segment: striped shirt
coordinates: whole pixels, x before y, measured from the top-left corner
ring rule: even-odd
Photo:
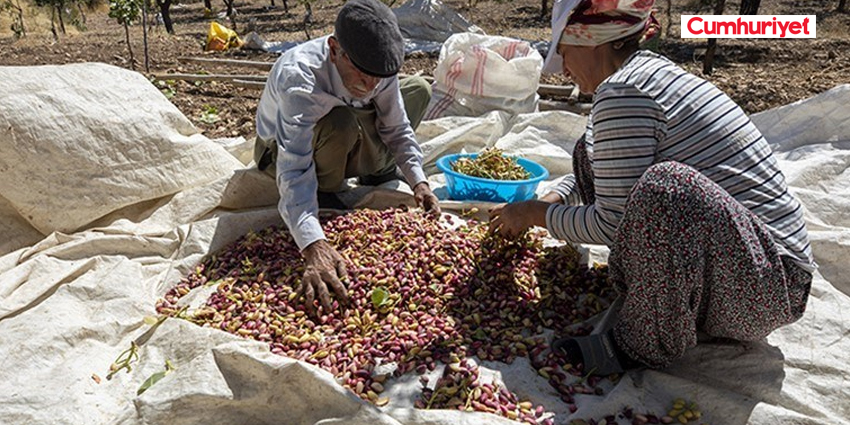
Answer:
[[[630,190],[650,166],[661,161],[672,160],[691,166],[719,185],[762,220],[772,233],[781,253],[792,258],[805,269],[813,271],[815,266],[800,203],[789,193],[784,177],[766,140],[741,108],[713,84],[685,71],[667,59],[649,51],[639,51],[632,55],[621,68],[602,82],[595,92],[585,140],[588,156],[592,163],[596,200],[593,205],[578,205],[575,178],[569,175],[555,189],[567,203],[550,205],[546,218],[547,229],[555,236],[571,242],[612,245],[615,232],[624,212]]]

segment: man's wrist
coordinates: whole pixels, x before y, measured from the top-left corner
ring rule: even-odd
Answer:
[[[293,220],[285,221],[296,244],[302,252],[310,245],[317,241],[327,239],[317,213],[313,214],[309,214],[299,222]]]
[[[302,255],[306,256],[311,254],[317,250],[323,248],[324,245],[328,244],[327,239],[317,239],[309,244],[301,251]]]

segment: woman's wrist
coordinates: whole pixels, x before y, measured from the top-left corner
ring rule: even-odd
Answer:
[[[563,199],[559,193],[552,191],[550,191],[539,200],[545,202],[552,204],[550,203],[556,203],[561,204],[563,203]]]

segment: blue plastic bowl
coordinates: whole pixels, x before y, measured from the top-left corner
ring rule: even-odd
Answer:
[[[528,159],[518,158],[516,162],[530,173],[532,177],[526,180],[497,180],[470,176],[453,171],[451,166],[457,159],[465,157],[474,159],[479,154],[450,154],[439,158],[436,163],[437,168],[445,174],[448,194],[452,200],[471,200],[508,203],[528,200],[534,198],[536,189],[541,181],[546,179],[549,175],[548,171],[541,165]]]

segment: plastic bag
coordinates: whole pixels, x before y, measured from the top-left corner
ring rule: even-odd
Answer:
[[[511,38],[470,33],[460,33],[452,36],[443,44],[435,74],[432,98],[424,119],[434,119],[445,116],[479,116],[494,110],[500,110],[515,114],[535,112],[539,98],[537,92],[542,66],[542,56],[528,42]]]
[[[214,21],[210,23],[210,28],[207,36],[207,40],[205,50],[223,51],[233,47],[239,47],[243,44],[236,32],[225,27]]]

